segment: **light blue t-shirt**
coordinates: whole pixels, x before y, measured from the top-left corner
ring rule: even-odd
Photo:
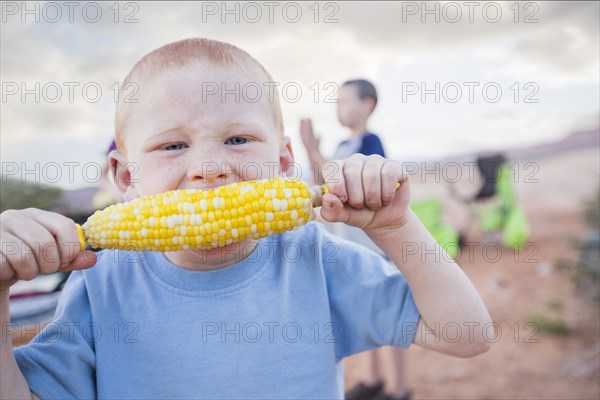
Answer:
[[[408,347],[413,339],[419,314],[406,281],[398,270],[373,252],[329,234],[320,224],[310,223],[300,229],[260,240],[258,246],[242,261],[224,269],[205,272],[187,270],[170,263],[162,253],[144,252],[102,251],[94,268],[72,273],[64,289],[54,320],[28,345],[15,349],[16,360],[32,391],[42,398],[157,398],[260,399],[343,398],[343,372],[341,360],[347,356],[384,345]]]

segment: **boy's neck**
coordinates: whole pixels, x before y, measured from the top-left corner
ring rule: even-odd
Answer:
[[[351,137],[354,137],[359,136],[364,134],[369,131],[368,130],[366,123],[364,124],[357,125],[355,126],[349,127],[349,129],[351,133]]]
[[[244,260],[255,249],[258,244],[258,240],[248,240],[220,248],[208,250],[187,250],[172,252],[167,252],[163,253],[169,261],[179,267],[190,270],[197,271],[212,271],[224,268],[240,262]]]

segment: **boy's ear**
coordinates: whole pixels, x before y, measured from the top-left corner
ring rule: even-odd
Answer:
[[[118,150],[113,150],[108,155],[108,159],[110,172],[113,182],[123,197],[125,201],[128,201],[138,197],[137,190],[134,185],[135,181],[132,176],[132,171],[136,170],[128,163],[124,154]]]
[[[280,153],[279,160],[281,172],[285,174],[290,166],[292,166],[294,162],[294,157],[290,137],[284,135],[281,139]]]
[[[367,97],[362,100],[363,108],[365,111],[367,116],[370,116],[373,112],[375,108],[376,104],[374,99],[370,97]]]

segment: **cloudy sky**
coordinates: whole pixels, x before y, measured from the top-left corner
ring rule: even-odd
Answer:
[[[230,42],[248,51],[270,71],[277,83],[289,89],[283,103],[286,131],[295,144],[296,159],[303,164],[307,160],[298,135],[299,118],[311,117],[320,136],[324,154],[332,154],[336,144],[348,133],[337,123],[335,97],[337,85],[347,79],[363,77],[373,80],[379,91],[381,101],[372,118],[370,129],[380,134],[390,157],[405,160],[433,159],[447,155],[532,144],[561,138],[575,131],[598,127],[600,115],[599,2],[431,2],[424,9],[422,2],[270,2],[235,2],[224,7],[222,2],[124,2],[120,3],[38,2],[24,6],[22,2],[3,2],[1,33],[1,156],[3,173],[34,180],[34,174],[23,175],[38,168],[38,178],[70,189],[85,186],[94,180],[95,169],[85,164],[103,162],[102,154],[113,135],[114,94],[116,86],[140,57],[163,44],[188,37],[204,37]],[[58,164],[61,177],[55,179]]]

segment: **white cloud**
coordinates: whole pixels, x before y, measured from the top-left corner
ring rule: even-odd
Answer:
[[[111,89],[114,83],[121,80],[140,57],[163,44],[186,37],[201,36],[230,42],[246,50],[258,59],[280,83],[298,82],[304,94],[297,103],[283,102],[287,132],[294,140],[297,159],[304,162],[306,158],[297,134],[299,117],[311,116],[321,136],[324,153],[330,154],[346,133],[337,121],[334,103],[324,103],[325,84],[362,76],[374,81],[379,90],[381,101],[371,121],[372,128],[380,133],[391,156],[411,159],[547,140],[597,123],[600,107],[598,2],[539,2],[535,16],[537,23],[522,23],[524,16],[536,8],[520,9],[519,22],[514,22],[513,2],[502,3],[502,18],[496,23],[488,22],[481,13],[484,3],[475,11],[473,24],[468,21],[465,7],[460,22],[434,21],[430,14],[424,24],[420,14],[402,16],[413,3],[379,2],[338,2],[337,23],[322,23],[324,16],[335,9],[324,9],[324,3],[320,3],[319,23],[313,21],[312,2],[301,3],[303,17],[297,24],[288,23],[282,17],[280,4],[272,24],[267,21],[264,7],[262,22],[232,21],[221,23],[221,15],[202,15],[202,5],[197,2],[141,2],[135,16],[140,22],[131,24],[115,23],[111,3],[103,3],[103,17],[98,23],[88,23],[77,13],[75,22],[20,22],[20,18],[12,18],[1,26],[1,81],[28,84],[58,82],[98,83],[104,95],[98,103],[85,102],[80,91],[74,103],[64,100],[57,103],[22,101],[15,95],[2,104],[1,139],[3,161],[27,161],[60,159],[97,160],[112,135],[114,106]],[[479,82],[476,101],[434,102],[429,94],[423,104],[418,94],[403,100],[403,85],[409,82],[430,85],[457,82],[468,96],[464,82]],[[503,90],[502,99],[496,104],[484,100],[479,89],[487,82],[496,82]],[[523,103],[524,96],[535,91],[524,87],[528,81],[538,85],[534,97],[539,103]],[[119,19],[134,10],[120,8]],[[320,101],[314,102],[315,87],[319,87]],[[516,81],[519,89],[518,102],[514,101]],[[448,1],[437,5],[448,10]]]

